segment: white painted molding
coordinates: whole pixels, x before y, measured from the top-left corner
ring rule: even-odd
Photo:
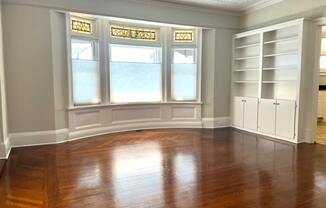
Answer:
[[[263,0],[261,1],[260,1],[256,3],[250,5],[244,9],[245,14],[247,14],[255,11],[261,9],[268,7],[281,2],[285,0]]]
[[[319,18],[315,20],[314,21],[315,25],[320,26],[326,25],[326,17],[321,17],[323,18]]]
[[[26,132],[9,134],[9,139],[11,147],[36,146],[37,145],[55,144],[64,142],[68,139],[68,135],[69,135],[68,129],[61,129],[59,130],[40,131],[34,132]]]
[[[5,143],[0,143],[0,159],[7,159],[11,150],[11,145],[10,147],[9,139],[7,139],[6,138]]]
[[[178,128],[221,128],[230,126],[230,117],[220,117],[218,118],[205,118],[201,120],[193,121],[166,121],[148,122],[134,123],[114,125],[80,130],[74,131],[69,131],[69,129],[65,129],[44,131],[27,132],[17,133],[13,133],[9,135],[10,147],[17,147],[32,146],[43,145],[56,144],[79,139],[100,135],[121,132],[131,131],[138,130],[155,129]],[[0,143],[0,157],[5,158],[7,150],[5,150],[5,145]]]
[[[160,121],[156,122],[146,122],[138,123],[124,124],[108,126],[88,129],[70,132],[69,136],[69,140],[75,140],[89,137],[107,134],[114,133],[131,131],[140,130],[156,129],[179,128],[202,128],[202,122],[198,121],[169,121],[165,122]]]
[[[0,159],[5,159],[6,157],[6,145],[4,143],[0,143]]]
[[[230,117],[218,117],[216,118],[203,118],[202,120],[203,128],[221,128],[230,127],[231,125],[231,121]]]

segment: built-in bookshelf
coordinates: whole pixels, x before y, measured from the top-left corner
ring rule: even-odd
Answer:
[[[237,96],[241,96],[256,97],[258,96],[258,90],[260,71],[260,63],[261,53],[260,49],[261,43],[261,38],[259,34],[250,35],[236,38],[234,39],[233,74],[233,79],[234,91]]]
[[[285,99],[296,100],[297,94],[298,67],[299,55],[299,25],[292,25],[290,26],[276,29],[269,31],[263,32],[263,56],[261,84],[261,98],[268,99]]]
[[[234,35],[233,45],[232,76],[232,97],[233,107],[232,112],[233,126],[246,130],[264,133],[270,136],[276,135],[276,136],[287,140],[295,139],[294,132],[298,121],[295,115],[299,112],[297,107],[299,103],[301,73],[302,51],[302,39],[303,35],[302,31],[303,23],[303,19],[293,21]],[[289,130],[282,133],[278,126],[289,126]],[[278,115],[277,112],[285,112]],[[277,116],[274,118],[269,116]]]

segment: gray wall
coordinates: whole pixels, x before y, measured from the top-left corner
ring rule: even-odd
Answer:
[[[239,25],[239,17],[228,13],[214,12],[210,10],[196,9],[188,7],[172,6],[168,4],[154,3],[119,0],[99,0],[87,1],[73,0],[69,1],[57,0],[4,0],[3,11],[5,68],[7,80],[9,127],[9,133],[55,130],[68,127],[66,110],[67,102],[67,88],[66,46],[64,34],[64,15],[54,11],[53,8],[57,9],[77,11],[103,15],[116,16],[170,23],[201,26],[211,28],[204,33],[203,70],[203,117],[211,118],[229,115],[229,102],[231,47],[231,36]]]
[[[53,88],[52,65],[51,39],[50,20],[50,14],[48,9],[42,8],[36,8],[24,6],[3,4],[3,15],[4,41],[4,48],[5,68],[6,78],[9,126],[9,132],[23,132],[38,131],[54,129],[54,101]]]

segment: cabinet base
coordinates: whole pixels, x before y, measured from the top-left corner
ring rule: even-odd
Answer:
[[[281,137],[274,135],[268,134],[253,130],[243,128],[232,125],[232,129],[233,128],[244,131],[252,133],[259,135],[266,136],[264,137],[269,137],[269,138],[274,140],[277,139],[275,140],[280,140],[296,144],[302,143],[304,142],[300,142],[296,139],[290,139]]]

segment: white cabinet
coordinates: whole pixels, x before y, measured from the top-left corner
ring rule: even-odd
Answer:
[[[275,135],[278,137],[289,139],[293,139],[295,135],[295,118],[296,106],[295,101],[281,100],[265,99],[261,99],[259,104],[258,125],[258,132],[265,133],[271,135]]]
[[[257,129],[257,117],[258,99],[256,98],[236,97],[234,98],[233,107],[233,126],[241,128],[245,128],[247,129],[256,131]]]
[[[242,128],[243,126],[244,110],[244,105],[243,98],[241,97],[236,97],[234,98],[233,107],[233,124],[234,126]]]
[[[294,101],[278,100],[277,99],[276,108],[276,130],[275,135],[284,138],[293,139],[295,135],[295,115],[296,105]]]
[[[245,98],[244,101],[245,102],[244,107],[244,128],[251,130],[257,130],[257,126],[258,114],[257,112],[258,108],[258,99],[256,98]]]
[[[258,121],[259,120],[258,126],[258,130],[263,133],[270,134],[275,134],[275,130],[276,112],[276,104],[275,106],[276,101],[275,100],[267,99],[261,99],[259,105]]]
[[[308,22],[303,19],[299,19],[258,29],[237,34],[234,35],[233,44],[233,49],[232,68],[231,72],[232,78],[232,91],[231,96],[233,100],[233,126],[245,130],[297,143],[304,139],[304,130],[297,129],[297,126],[303,126],[306,121],[305,114],[305,109],[300,107],[305,106],[305,101],[298,102],[307,91],[301,87],[301,81],[306,80],[306,75],[303,67],[303,63],[306,58],[302,50],[306,45],[307,40],[309,40],[308,26]],[[319,115],[322,116],[322,111],[326,111],[326,108],[319,110]],[[324,118],[326,119],[326,112]]]

